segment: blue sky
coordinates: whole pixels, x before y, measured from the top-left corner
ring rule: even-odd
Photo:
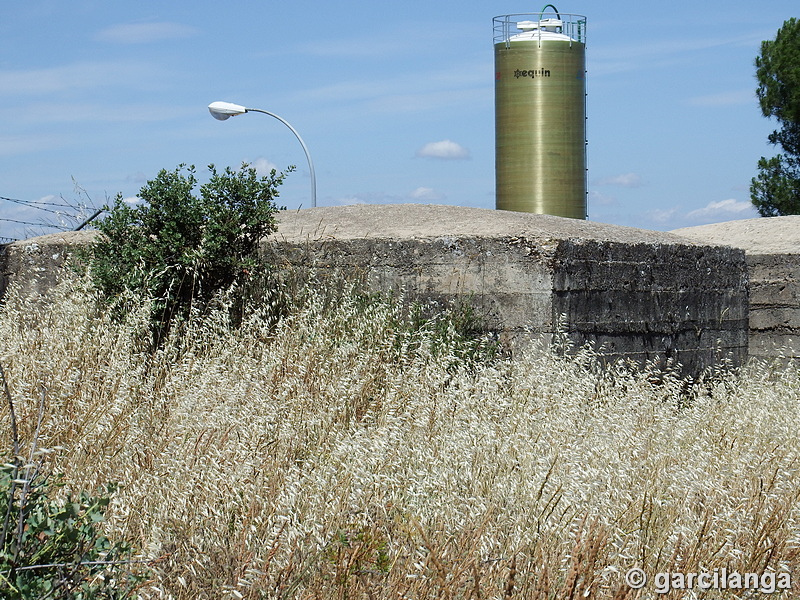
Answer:
[[[174,1],[26,0],[3,12],[0,32],[0,196],[45,203],[90,201],[99,206],[118,193],[129,199],[161,169],[194,163],[202,177],[208,164],[237,166],[246,160],[261,169],[298,165],[282,188],[280,203],[290,208],[310,205],[310,181],[305,155],[290,130],[274,119],[254,112],[219,123],[205,109],[211,101],[222,100],[271,111],[289,121],[303,136],[316,166],[318,205],[418,202],[494,208],[494,115],[492,19],[495,15],[538,12],[545,3],[504,2],[334,2]],[[800,13],[796,0],[673,2],[571,0],[554,2],[559,11],[587,16],[589,216],[590,220],[659,230],[755,216],[747,190],[759,157],[777,153],[765,140],[775,124],[761,116],[755,97],[754,60],[762,40],[772,38],[784,21]],[[58,215],[0,200],[0,219],[58,222]],[[0,236],[17,238],[53,230],[22,225],[0,220]]]

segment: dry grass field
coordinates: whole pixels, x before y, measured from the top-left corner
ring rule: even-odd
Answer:
[[[796,369],[757,364],[733,373],[712,373],[691,389],[673,377],[619,368],[600,370],[590,349],[568,358],[536,348],[514,361],[464,358],[443,327],[409,327],[400,304],[346,292],[334,298],[306,290],[276,319],[270,304],[233,329],[223,309],[172,330],[170,339],[156,352],[146,350],[147,307],[120,323],[101,311],[80,285],[65,285],[38,307],[9,293],[0,309],[0,358],[17,411],[23,455],[32,442],[41,398],[46,399],[38,446],[47,449],[45,468],[64,475],[65,491],[94,490],[110,481],[120,483],[104,525],[110,538],[129,540],[150,563],[150,578],[137,590],[142,598],[495,599],[750,598],[755,590],[734,586],[702,593],[696,580],[662,595],[657,573],[705,573],[721,575],[756,573],[762,586],[793,577],[794,591],[777,589],[771,597],[797,597],[800,586],[800,375]],[[624,575],[637,566],[650,577],[642,590],[630,588]],[[0,414],[0,440],[10,440],[8,406]]]

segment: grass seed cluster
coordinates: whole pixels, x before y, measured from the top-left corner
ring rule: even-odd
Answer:
[[[0,356],[14,401],[23,446],[33,443],[40,397],[47,398],[37,445],[49,449],[47,469],[63,474],[67,493],[119,483],[104,526],[109,538],[128,540],[150,564],[149,578],[137,592],[146,599],[249,598],[491,599],[652,598],[652,589],[632,590],[623,579],[627,570],[638,565],[648,574],[715,570],[791,573],[797,594],[800,533],[800,380],[797,369],[757,364],[733,373],[712,373],[689,389],[676,377],[618,367],[601,369],[591,348],[564,355],[534,347],[513,359],[464,359],[456,341],[442,340],[441,326],[409,328],[403,303],[366,296],[353,289],[336,295],[304,288],[279,314],[269,307],[287,303],[276,292],[234,328],[224,306],[175,327],[158,351],[147,347],[148,306],[130,312],[123,322],[102,310],[82,285],[71,282],[37,303],[9,292],[0,311]],[[742,598],[743,590],[707,591],[705,598]],[[0,439],[10,440],[8,407],[2,408]],[[661,597],[692,597],[689,591],[675,591]]]

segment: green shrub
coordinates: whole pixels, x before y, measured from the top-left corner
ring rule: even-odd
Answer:
[[[502,348],[497,339],[489,333],[485,318],[475,306],[471,297],[448,304],[441,305],[437,303],[423,304],[417,302],[411,304],[405,327],[410,333],[425,332],[430,343],[433,356],[446,360],[451,369],[489,362],[501,356]]]
[[[0,551],[0,595],[9,600],[20,599],[99,600],[132,598],[132,590],[142,578],[129,570],[131,549],[129,545],[119,542],[113,543],[97,530],[116,486],[110,485],[97,498],[82,492],[76,497],[67,497],[63,503],[52,498],[60,485],[47,478],[23,484],[16,464],[5,464],[0,469],[0,515],[5,516]]]
[[[194,166],[179,165],[174,171],[163,170],[140,190],[141,205],[131,206],[118,195],[111,207],[104,207],[110,214],[97,225],[103,236],[93,247],[89,259],[93,284],[107,300],[114,301],[131,296],[136,300],[153,299],[152,326],[155,342],[160,341],[175,317],[186,317],[193,308],[204,311],[218,291],[257,278],[264,269],[257,260],[258,243],[262,238],[275,230],[274,214],[278,188],[287,174],[274,171],[268,176],[258,176],[254,168],[245,164],[238,170],[226,169],[221,173],[211,164],[211,180],[199,187],[199,195],[194,194],[197,183]]]

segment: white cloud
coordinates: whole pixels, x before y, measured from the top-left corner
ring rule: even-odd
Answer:
[[[279,167],[274,163],[263,157],[259,157],[254,161],[251,164],[255,169],[258,175],[263,176],[268,176],[272,170],[280,171]]]
[[[691,211],[686,215],[688,219],[713,222],[746,218],[754,218],[759,215],[750,201],[739,201],[735,199],[727,199],[720,201],[708,203],[705,207]]]
[[[615,197],[603,194],[595,190],[589,191],[589,196],[588,201],[590,206],[595,205],[606,206],[610,206],[615,205],[617,201]]]
[[[135,173],[127,175],[124,181],[140,184],[147,183],[148,177],[143,171],[138,171]]]
[[[470,158],[469,150],[457,143],[450,140],[444,140],[436,142],[431,142],[425,145],[416,152],[416,156],[425,158],[450,159],[466,159]]]
[[[438,201],[443,200],[445,196],[431,188],[425,187],[418,187],[410,193],[410,198],[414,200],[427,201]]]
[[[439,202],[445,199],[446,195],[433,189],[428,187],[421,186],[408,193],[404,194],[395,194],[384,192],[358,192],[333,199],[334,204],[346,205],[355,204],[392,204],[415,203],[430,203]]]
[[[167,22],[121,24],[109,27],[97,33],[95,39],[99,41],[124,44],[140,44],[172,39],[186,38],[197,34],[198,30],[192,27],[180,24]]]
[[[637,188],[643,185],[642,179],[638,174],[631,172],[627,173],[621,174],[600,179],[595,182],[595,185],[604,186],[615,186],[629,188]]]
[[[661,230],[669,230],[686,227],[743,219],[756,218],[758,213],[749,201],[740,201],[733,198],[719,201],[713,201],[701,208],[688,211],[682,206],[675,206],[662,209],[654,209],[644,213],[645,221],[650,223],[649,227]]]
[[[663,227],[671,225],[676,218],[679,218],[679,212],[677,208],[671,208],[669,209],[654,209],[646,213],[646,216],[653,222]]]
[[[356,196],[348,196],[334,199],[335,204],[344,205],[365,204],[366,202],[362,199]]]
[[[357,192],[355,193],[334,199],[334,203],[343,205],[358,204],[390,204],[401,203],[408,200],[401,196],[390,194],[383,192]]]

